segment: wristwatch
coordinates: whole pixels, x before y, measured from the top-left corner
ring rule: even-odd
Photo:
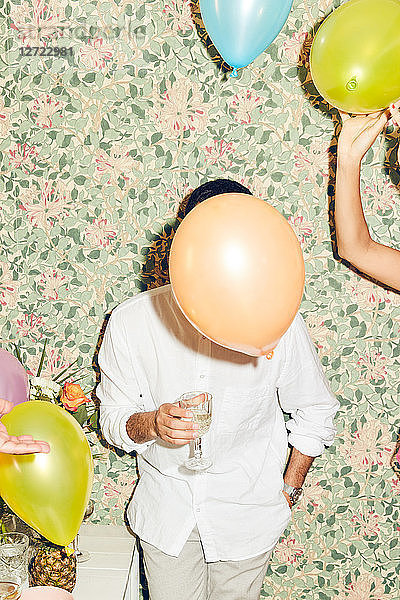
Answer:
[[[283,490],[284,494],[289,498],[291,505],[292,506],[293,506],[298,503],[303,493],[303,488],[296,488],[286,483],[284,483]]]

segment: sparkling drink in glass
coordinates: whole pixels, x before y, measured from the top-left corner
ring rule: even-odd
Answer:
[[[17,584],[20,586],[19,593],[22,588],[28,587],[28,554],[29,540],[28,536],[23,533],[17,532],[8,532],[0,535],[0,581],[4,584],[2,588],[5,588],[4,594],[7,594],[7,583],[11,586]],[[13,591],[8,592],[11,594],[10,598],[18,598],[17,590]]]
[[[180,407],[191,411],[193,422],[197,423],[199,427],[198,432],[198,436],[191,444],[193,452],[193,456],[186,460],[184,464],[187,469],[192,470],[199,471],[207,469],[212,465],[212,461],[208,458],[203,456],[201,441],[202,436],[207,433],[211,425],[212,411],[212,395],[206,392],[196,391],[184,393],[179,399],[178,403]]]

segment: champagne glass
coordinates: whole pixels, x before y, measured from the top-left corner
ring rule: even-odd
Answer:
[[[193,456],[186,460],[184,464],[187,469],[197,471],[205,470],[212,465],[212,461],[208,458],[203,456],[202,452],[201,437],[208,431],[211,424],[212,410],[212,395],[206,392],[196,391],[184,393],[179,399],[178,403],[180,407],[191,411],[193,416],[193,421],[199,425],[198,436],[191,444],[193,451]]]
[[[17,600],[21,598],[21,586],[15,581],[0,581],[0,600]]]
[[[27,535],[19,532],[8,532],[0,535],[0,598],[9,598],[11,599],[18,598],[23,587],[28,587],[28,557],[29,539]]]
[[[79,547],[79,532],[75,538],[73,542],[73,546],[76,558],[77,563],[85,562],[91,558],[91,554],[87,551],[81,551]],[[93,500],[89,500],[88,504],[85,511],[83,519],[84,520],[88,519],[94,511],[94,504]]]

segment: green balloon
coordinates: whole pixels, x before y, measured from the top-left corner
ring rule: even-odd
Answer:
[[[68,545],[75,537],[82,521],[91,493],[93,477],[93,461],[88,442],[82,429],[75,419],[64,409],[48,402],[40,401],[29,401],[18,405],[1,419],[10,435],[30,434],[35,438],[49,442],[51,451],[47,454],[32,454],[22,455],[0,454],[0,495],[16,514],[53,543],[63,546]]]
[[[317,31],[311,48],[310,63],[311,74],[315,85],[319,92],[330,104],[346,112],[364,114],[384,109],[400,98],[400,0],[351,0],[341,6],[328,16]]]

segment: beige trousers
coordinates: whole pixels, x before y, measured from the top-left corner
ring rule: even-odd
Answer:
[[[149,588],[150,600],[259,600],[260,593],[272,550],[250,559],[235,561],[222,561],[205,563],[202,547],[197,528],[195,528],[189,538],[178,557],[169,556],[148,543],[141,541],[143,552],[145,572]]]

